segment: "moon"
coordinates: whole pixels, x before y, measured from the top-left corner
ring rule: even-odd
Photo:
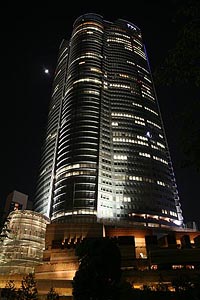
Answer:
[[[49,74],[49,70],[45,68],[44,71],[45,74]]]

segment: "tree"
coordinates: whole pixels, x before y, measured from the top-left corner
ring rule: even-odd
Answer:
[[[35,279],[34,274],[30,273],[28,275],[24,277],[21,283],[21,287],[19,291],[19,299],[22,300],[34,300],[38,299],[38,293],[36,285],[36,283]]]
[[[154,79],[156,86],[174,87],[178,90],[181,90],[181,96],[183,93],[188,94],[187,106],[182,107],[182,112],[179,117],[176,116],[177,123],[182,124],[180,132],[180,139],[179,146],[183,155],[183,159],[181,161],[182,167],[192,166],[198,171],[200,171],[200,138],[199,140],[200,132],[200,124],[198,115],[200,110],[199,88],[200,86],[200,9],[200,4],[199,0],[176,0],[174,2],[176,11],[173,19],[174,23],[178,29],[177,39],[174,47],[170,49],[159,66],[158,65],[153,74]]]
[[[76,250],[76,254],[79,258],[80,263],[78,271],[76,273],[72,283],[73,287],[73,295],[75,300],[99,300],[114,299],[118,299],[118,294],[119,286],[121,275],[121,258],[120,251],[114,240],[107,238],[86,238],[77,246]]]
[[[1,225],[0,226],[0,242],[3,242],[6,237],[7,239],[9,232],[10,234],[11,229],[10,231],[9,226],[10,218],[8,217],[4,220],[5,219],[0,220]]]
[[[15,300],[17,297],[17,293],[14,281],[12,280],[11,280],[7,281],[7,282],[4,289],[2,291],[2,297],[4,297],[8,300]]]
[[[118,291],[119,289],[119,299],[126,300],[136,300],[135,291],[132,287],[132,286],[129,282],[122,280],[120,283],[119,287]]]
[[[47,295],[47,300],[59,300],[59,297],[58,292],[57,294],[55,290],[52,286],[51,288]]]
[[[156,84],[166,85],[170,86],[176,84],[182,86],[186,85],[190,85],[193,87],[200,87],[200,53],[199,49],[200,45],[200,4],[199,0],[175,0],[174,5],[175,13],[172,21],[176,24],[176,28],[178,28],[177,40],[173,48],[169,50],[166,56],[158,67],[155,69],[154,74]]]
[[[156,287],[156,290],[161,292],[165,292],[169,290],[168,287],[168,285],[164,283],[164,279],[162,274],[160,272],[159,276],[158,283]]]
[[[4,212],[2,207],[0,207],[0,234],[3,228],[4,223],[3,219],[4,215]]]
[[[196,289],[195,285],[194,280],[192,280],[188,274],[182,274],[172,280],[172,285],[175,289],[176,294],[179,300],[180,299],[186,300],[188,299],[192,300],[199,299],[197,296],[197,294],[199,294],[198,288]]]

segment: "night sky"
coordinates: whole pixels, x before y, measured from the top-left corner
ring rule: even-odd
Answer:
[[[145,44],[152,72],[165,56],[169,49],[173,47],[177,37],[177,25],[172,21],[175,10],[175,1],[167,1],[139,0],[130,2],[126,5],[122,2],[115,2],[114,6],[109,8],[100,2],[88,6],[83,2],[81,8],[78,3],[70,4],[70,8],[65,4],[64,8],[58,0],[54,5],[49,3],[49,7],[35,7],[29,8],[17,6],[12,8],[8,6],[1,9],[1,13],[4,17],[1,23],[1,47],[3,51],[1,58],[1,131],[1,178],[0,199],[1,205],[5,200],[6,196],[14,190],[27,194],[29,199],[33,198],[39,164],[43,136],[47,120],[48,106],[50,100],[51,88],[58,52],[59,46],[63,38],[69,39],[75,19],[85,13],[91,12],[101,14],[105,20],[112,21],[121,18],[131,22],[139,27],[142,31],[143,40]],[[179,141],[181,125],[180,118],[181,112],[190,100],[190,93],[179,88],[170,87],[156,87],[157,95],[166,133],[184,217],[186,222],[193,220],[199,222],[200,218],[200,201],[199,192],[200,174],[192,167],[182,167],[182,161],[183,155]],[[49,74],[44,73],[45,68],[49,69]]]

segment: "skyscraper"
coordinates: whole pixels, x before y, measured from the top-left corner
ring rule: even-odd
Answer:
[[[71,37],[69,41],[63,40],[60,46],[57,65],[55,71],[46,132],[46,138],[43,146],[40,169],[35,196],[34,209],[50,218],[52,222],[62,221],[77,218],[107,222],[121,223],[126,222],[154,227],[163,226],[182,226],[183,220],[176,183],[165,133],[145,48],[142,38],[140,29],[135,25],[123,19],[119,19],[113,22],[107,21],[98,14],[88,13],[77,18],[74,23]]]

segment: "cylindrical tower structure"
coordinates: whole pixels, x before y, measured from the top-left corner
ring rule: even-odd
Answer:
[[[6,227],[5,233],[6,233],[1,245],[0,262],[0,274],[26,274],[34,272],[34,267],[42,262],[43,255],[43,251],[45,247],[45,240],[46,226],[50,221],[47,217],[42,215],[39,213],[28,210],[17,210],[11,212],[8,217],[8,220],[5,225]]]
[[[110,222],[119,223],[126,222],[155,227],[164,226],[182,226],[183,221],[177,188],[166,137],[152,78],[147,56],[140,29],[132,23],[122,19],[111,22],[104,20],[102,16],[90,13],[80,16],[74,23],[73,30],[69,43],[62,41],[54,81],[47,128],[47,133],[41,160],[41,172],[39,176],[34,206],[35,210],[45,214],[54,221],[68,220],[75,217],[82,217],[103,222]]]

